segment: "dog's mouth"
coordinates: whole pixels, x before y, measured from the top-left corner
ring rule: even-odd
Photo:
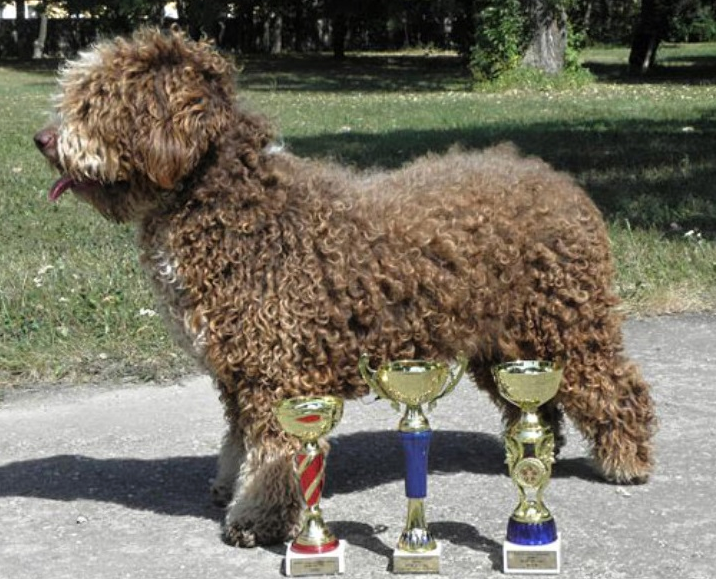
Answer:
[[[76,192],[81,193],[96,189],[100,184],[95,181],[79,181],[68,175],[62,175],[51,187],[48,194],[48,199],[52,202],[56,202],[67,190],[71,189]]]

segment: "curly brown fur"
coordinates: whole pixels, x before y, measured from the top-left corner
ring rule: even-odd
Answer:
[[[224,536],[242,547],[285,540],[296,531],[301,506],[291,475],[292,442],[279,429],[270,411],[280,399],[301,394],[365,395],[367,389],[356,370],[360,353],[367,352],[375,362],[401,358],[451,359],[461,350],[469,355],[472,378],[501,406],[506,422],[514,420],[514,411],[501,402],[489,370],[494,363],[521,358],[557,359],[566,362],[562,390],[547,411],[557,429],[564,411],[592,444],[595,462],[607,478],[620,482],[645,481],[653,466],[651,439],[656,422],[648,386],[623,354],[617,299],[610,290],[613,274],[608,238],[599,212],[575,182],[538,159],[521,157],[510,145],[479,153],[455,151],[421,158],[396,171],[366,174],[269,150],[273,130],[263,118],[249,114],[235,99],[231,67],[206,44],[187,41],[181,34],[142,30],[130,39],[103,43],[62,72],[56,123],[35,135],[39,148],[64,175],[50,193],[54,200],[69,188],[111,219],[136,222],[141,258],[177,337],[217,381],[229,425],[213,490],[217,502],[229,502]]]

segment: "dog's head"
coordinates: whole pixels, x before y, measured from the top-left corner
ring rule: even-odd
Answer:
[[[197,166],[214,141],[235,121],[236,113],[233,66],[207,43],[191,41],[178,31],[163,32],[144,28],[129,38],[103,42],[66,65],[60,74],[60,92],[56,105],[56,121],[35,135],[36,145],[63,175],[50,190],[50,198],[56,201],[68,188],[90,202],[106,216],[121,221],[134,218],[150,205],[169,195]]]

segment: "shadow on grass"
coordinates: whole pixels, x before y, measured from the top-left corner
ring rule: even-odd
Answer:
[[[433,55],[421,54],[391,54],[353,55],[339,61],[326,54],[300,54],[239,58],[237,63],[241,70],[238,80],[240,89],[257,91],[268,90],[311,92],[416,92],[469,89],[470,76],[462,59],[457,56],[442,53]]]
[[[21,72],[25,72],[39,74],[45,74],[49,76],[55,76],[63,60],[55,58],[48,58],[27,60],[3,58],[0,58],[0,68],[5,68],[15,70]]]
[[[594,118],[581,123],[538,123],[529,125],[504,123],[443,130],[401,130],[378,134],[348,133],[289,138],[288,145],[296,154],[314,157],[331,157],[360,168],[372,167],[379,161],[381,167],[394,168],[427,152],[443,152],[457,144],[467,149],[482,148],[506,141],[514,142],[524,154],[539,156],[557,168],[576,176],[609,220],[627,219],[634,225],[672,229],[675,223],[682,229],[696,227],[712,236],[716,231],[716,197],[713,192],[716,181],[716,158],[711,151],[716,138],[716,108],[703,113],[701,118],[687,126],[677,121],[617,121],[607,118]]]
[[[626,63],[587,61],[583,64],[599,81],[623,84],[668,84],[691,85],[716,85],[716,59],[708,57],[686,57],[682,58],[672,58],[656,65],[641,77],[629,73],[629,69]]]

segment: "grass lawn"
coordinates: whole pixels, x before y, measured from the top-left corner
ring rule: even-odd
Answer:
[[[585,64],[596,74],[596,82],[568,90],[509,89],[496,92],[470,90],[469,81],[456,59],[442,54],[354,55],[339,65],[327,56],[291,56],[245,60],[239,82],[246,105],[265,112],[279,124],[288,147],[301,156],[332,157],[359,167],[394,167],[426,151],[443,151],[456,143],[471,148],[512,140],[526,153],[538,155],[575,176],[594,198],[609,222],[618,268],[617,286],[627,313],[642,314],[708,310],[716,308],[716,156],[716,45],[691,45],[660,48],[661,65],[652,77],[637,82],[624,76],[627,54],[625,49],[594,49],[584,54]],[[0,210],[4,218],[0,233],[0,387],[35,381],[144,379],[168,377],[191,370],[191,363],[173,346],[154,310],[154,302],[138,268],[131,227],[112,225],[68,195],[56,206],[46,202],[46,192],[55,177],[32,145],[32,134],[45,123],[55,85],[53,67],[0,62]]]

